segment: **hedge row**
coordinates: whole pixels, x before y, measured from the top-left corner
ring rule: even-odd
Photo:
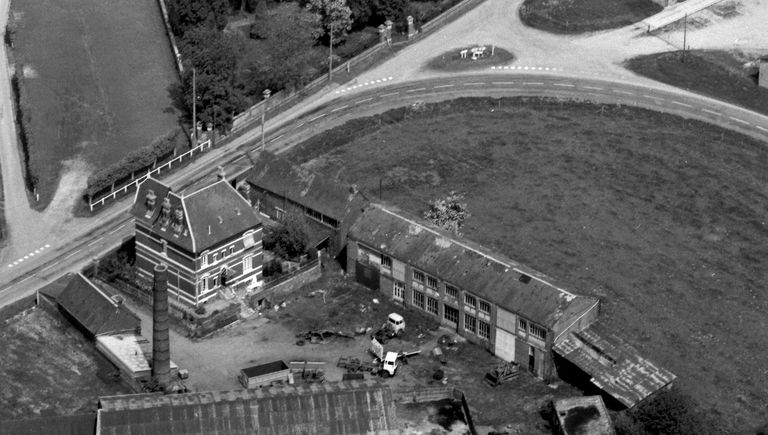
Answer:
[[[18,139],[21,146],[24,175],[26,186],[29,191],[34,191],[38,181],[37,175],[32,172],[30,164],[30,149],[32,148],[33,138],[30,115],[31,111],[30,100],[29,94],[23,84],[23,64],[16,64],[15,72],[11,80],[12,89],[15,101],[15,112],[18,131]]]
[[[159,138],[149,145],[131,152],[119,161],[94,173],[88,178],[86,192],[87,197],[91,197],[103,191],[111,190],[116,183],[130,177],[137,171],[144,171],[155,166],[157,162],[170,155],[176,150],[188,148],[190,143],[186,133],[182,128],[178,127],[166,135]]]

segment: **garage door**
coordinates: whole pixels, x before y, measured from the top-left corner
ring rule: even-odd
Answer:
[[[496,333],[494,354],[500,358],[508,362],[515,360],[515,336],[507,331],[497,328]]]

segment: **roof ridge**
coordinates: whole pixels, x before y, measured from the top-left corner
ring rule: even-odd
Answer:
[[[188,194],[184,195],[185,198],[191,197],[209,188],[217,185],[220,183],[224,182],[226,184],[230,184],[224,179],[220,179],[210,184]]]
[[[196,242],[190,219],[190,215],[187,210],[186,201],[185,203],[186,196],[180,196],[180,202],[182,206],[183,211],[186,225],[189,233],[192,246],[192,250],[193,254],[196,254]]]
[[[80,272],[78,272],[78,275],[87,283],[93,288],[102,296],[110,302],[115,308],[119,308],[120,305],[115,302],[112,298],[112,296],[108,295],[104,292],[97,286]]]
[[[513,264],[509,264],[489,254],[488,254],[455,239],[447,236],[412,219],[407,218],[392,211],[379,204],[372,204],[376,207],[385,212],[431,233],[436,236],[445,238],[464,249],[468,250],[497,263],[520,274],[524,274],[539,282],[544,284],[566,295],[569,300],[577,297],[577,295],[559,287],[543,279],[528,272],[522,270]]]

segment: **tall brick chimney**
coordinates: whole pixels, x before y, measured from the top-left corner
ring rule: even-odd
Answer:
[[[169,386],[170,380],[170,360],[169,329],[168,318],[169,320],[167,285],[167,265],[161,263],[154,267],[153,300],[153,343],[152,347],[153,351],[152,377],[163,390]]]

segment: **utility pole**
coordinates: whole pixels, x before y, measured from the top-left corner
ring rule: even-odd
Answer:
[[[682,61],[684,64],[685,60],[685,56],[687,40],[687,13],[685,14],[684,23],[684,35],[683,44]]]
[[[332,80],[332,67],[333,45],[333,24],[331,21],[330,25],[330,29],[329,36],[330,34],[329,53],[329,82],[333,81]]]
[[[192,81],[193,96],[192,106],[193,128],[193,147],[198,145],[198,140],[197,128],[196,117],[196,70],[194,67],[192,70],[193,74]]]
[[[271,94],[271,92],[268,88],[263,91],[263,95],[264,101],[262,106],[261,129],[261,150],[264,151],[265,149],[265,116],[267,107],[267,101]]]

